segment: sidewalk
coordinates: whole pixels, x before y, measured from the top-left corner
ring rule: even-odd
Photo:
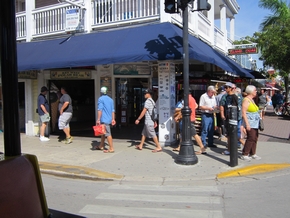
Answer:
[[[241,176],[278,170],[285,167],[289,167],[290,163],[289,157],[290,143],[287,139],[289,135],[289,123],[290,117],[282,117],[276,116],[270,108],[266,113],[264,122],[265,126],[265,130],[259,133],[259,137],[257,153],[262,159],[248,162],[238,159],[238,166],[234,167],[229,166],[230,156],[221,155],[221,152],[225,150],[226,143],[222,141],[214,140],[218,148],[207,149],[207,155],[197,155],[198,163],[194,165],[186,166],[176,164],[174,161],[178,153],[172,151],[172,147],[167,147],[163,148],[163,152],[155,153],[150,152],[154,149],[153,142],[149,140],[146,144],[142,151],[136,150],[134,145],[138,144],[141,137],[140,132],[137,128],[115,130],[114,140],[115,153],[103,153],[102,151],[92,150],[92,145],[98,145],[100,141],[100,137],[74,137],[73,143],[68,145],[58,142],[58,136],[51,136],[49,142],[40,142],[38,137],[31,137],[21,133],[21,145],[22,153],[33,154],[37,156],[42,173],[47,173],[60,176],[97,180],[125,180],[136,181],[140,180],[157,181],[175,181],[224,178],[234,176]],[[4,152],[3,139],[3,133],[0,133],[0,151]],[[195,151],[200,148],[194,146]]]
[[[100,138],[98,137],[91,138],[87,137],[75,137],[72,144],[64,144],[58,141],[58,136],[51,136],[49,142],[40,142],[38,137],[32,137],[21,134],[21,141],[22,153],[33,154],[37,156],[42,174],[46,173],[61,176],[97,180],[157,181],[175,181],[223,178],[233,176],[246,175],[265,172],[269,172],[273,170],[278,170],[281,168],[290,167],[289,154],[290,143],[258,142],[257,154],[263,158],[260,160],[244,161],[239,159],[237,167],[232,167],[228,166],[230,157],[221,154],[225,149],[225,143],[217,140],[215,142],[218,148],[207,149],[207,155],[197,155],[198,159],[198,163],[194,165],[186,166],[176,164],[174,161],[178,153],[172,151],[172,147],[164,147],[163,152],[155,153],[150,152],[154,149],[153,142],[148,141],[142,151],[136,150],[135,146],[139,141],[120,139],[114,139],[115,153],[104,153],[98,150],[92,150],[92,145],[98,145]],[[0,135],[0,151],[4,152],[3,143],[3,132]],[[194,150],[198,150],[198,146],[194,146]]]

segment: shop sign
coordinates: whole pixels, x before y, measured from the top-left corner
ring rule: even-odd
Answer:
[[[22,71],[18,73],[18,78],[23,79],[37,79],[37,74],[40,72],[37,70],[33,70],[31,71]]]
[[[118,64],[114,65],[114,75],[151,75],[151,71],[149,66],[147,64],[145,65],[116,65]]]
[[[53,79],[91,79],[91,71],[86,70],[82,71],[74,70],[62,70],[58,71],[51,71],[51,73],[50,78]]]
[[[257,47],[249,47],[249,48],[233,49],[228,49],[229,56],[230,55],[236,55],[251,54],[257,54],[258,52],[258,51]]]

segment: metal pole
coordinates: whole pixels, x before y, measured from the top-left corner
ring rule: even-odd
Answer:
[[[184,74],[183,75],[184,85],[183,83],[184,91],[184,107],[182,110],[182,141],[179,154],[177,156],[175,160],[176,164],[189,165],[193,165],[197,163],[198,161],[194,151],[191,132],[191,123],[190,118],[191,110],[189,107],[188,97],[189,93],[189,62],[188,39],[188,8],[187,3],[181,7],[183,12],[183,47],[184,55],[183,53],[184,58],[183,69]]]
[[[2,94],[3,98],[2,104],[4,125],[4,144],[5,156],[15,156],[21,154],[19,121],[18,88],[18,76],[17,63],[16,40],[16,35],[15,12],[15,0],[1,0],[0,19],[0,36],[1,68],[2,90]]]
[[[228,133],[229,140],[230,152],[230,166],[233,167],[237,166],[238,164],[238,157],[237,148],[238,144],[237,137],[237,106],[232,106],[228,108],[230,112],[229,115],[230,115],[229,122],[229,127],[227,131]]]

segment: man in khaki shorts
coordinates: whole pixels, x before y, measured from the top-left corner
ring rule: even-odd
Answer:
[[[37,112],[38,112],[41,123],[40,130],[40,135],[39,139],[44,142],[47,141],[51,140],[43,135],[45,135],[45,130],[50,120],[49,109],[49,105],[47,100],[46,97],[48,91],[47,87],[43,86],[41,89],[41,92],[38,97],[38,105]]]

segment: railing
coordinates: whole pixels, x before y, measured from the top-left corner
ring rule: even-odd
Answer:
[[[16,18],[16,36],[18,40],[25,39],[26,35],[26,13],[24,12],[19,12],[21,13],[17,13]]]
[[[160,19],[159,0],[95,0],[91,2],[92,18],[92,24],[91,29],[104,28],[107,26],[125,23],[144,22],[148,22]],[[32,38],[43,36],[48,36],[56,34],[65,33],[66,11],[67,9],[78,8],[69,4],[58,4],[36,9],[32,11],[33,20],[29,22],[26,18],[26,12],[17,13],[16,17],[17,33],[17,40],[21,40],[25,39],[27,33],[26,29],[28,25],[33,29],[32,34]]]
[[[163,11],[160,11],[160,4],[164,4],[159,0],[93,0],[89,6],[87,6],[85,14],[89,10],[91,18],[90,26],[85,27],[89,30],[105,29],[142,23],[155,22],[160,20],[162,15]],[[77,7],[66,3],[62,3],[40,8],[37,8],[33,10],[31,15],[27,14],[29,12],[21,12],[16,14],[17,36],[18,41],[30,39],[31,40],[41,37],[52,37],[55,35],[65,34],[66,12],[69,9],[77,8]],[[212,45],[223,51],[226,47],[224,37],[224,33],[215,26],[212,34],[212,24],[208,18],[201,13],[197,15],[191,15],[189,20],[193,28],[190,32],[194,33]],[[182,26],[182,18],[181,14],[172,14],[170,19]]]
[[[140,1],[132,0],[94,0],[92,3],[93,16],[94,20],[93,24],[95,25],[101,23],[105,23],[125,20],[134,19],[159,15],[159,1],[153,0],[144,0]]]

